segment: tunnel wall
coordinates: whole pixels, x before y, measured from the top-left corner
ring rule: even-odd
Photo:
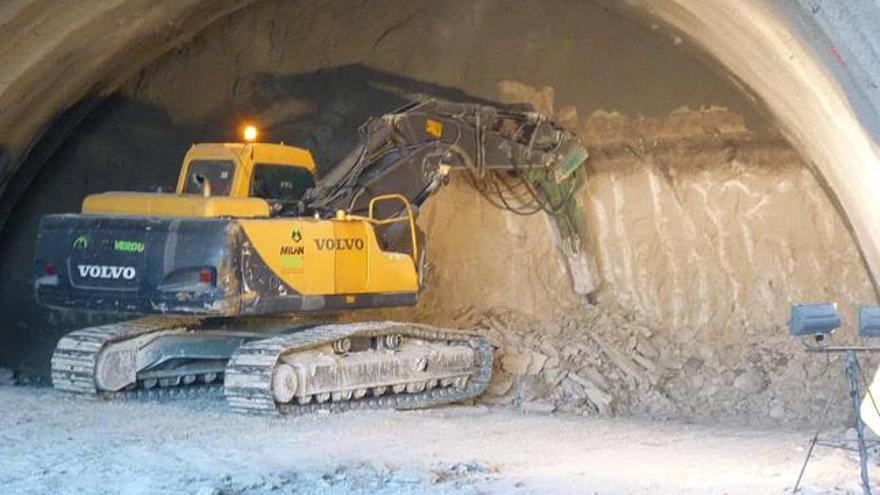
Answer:
[[[546,216],[524,218],[493,208],[460,176],[425,209],[421,218],[431,264],[428,293],[416,311],[380,316],[418,318],[433,323],[487,331],[500,345],[489,401],[517,405],[530,410],[636,414],[656,418],[711,419],[747,417],[755,421],[813,421],[822,413],[829,395],[838,399],[828,413],[831,422],[845,423],[848,414],[841,374],[825,372],[825,361],[807,353],[787,333],[788,308],[799,301],[839,301],[842,315],[855,314],[859,305],[876,301],[869,275],[846,226],[815,176],[783,138],[749,131],[738,115],[717,107],[698,111],[681,109],[661,118],[634,117],[601,111],[570,123],[591,149],[588,184],[579,199],[591,229],[591,244],[601,285],[595,305],[582,305],[568,287],[563,259],[556,249]],[[524,88],[522,100],[542,103],[541,92]]]

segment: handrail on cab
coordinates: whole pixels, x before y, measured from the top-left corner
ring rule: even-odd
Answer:
[[[416,232],[414,216],[411,204],[407,198],[400,194],[386,194],[374,197],[370,200],[368,210],[368,218],[376,225],[382,225],[394,223],[398,223],[404,221],[408,221],[410,229],[412,248],[412,256],[414,263],[418,258],[418,249]],[[397,200],[404,204],[406,211],[406,216],[398,216],[380,220],[374,219],[374,208],[377,203],[390,200]]]
[[[408,221],[409,223],[412,247],[412,256],[414,263],[418,258],[418,248],[414,216],[411,204],[407,198],[400,194],[393,193],[376,196],[371,199],[368,206],[368,217],[347,214],[343,211],[337,212],[337,217],[341,217],[367,221],[373,225],[378,226]],[[374,210],[377,203],[390,200],[397,200],[404,204],[406,211],[406,216],[397,216],[381,220],[374,218]]]

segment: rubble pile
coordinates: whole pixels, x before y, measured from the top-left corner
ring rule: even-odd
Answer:
[[[488,334],[497,348],[493,380],[482,402],[489,404],[512,405],[533,413],[567,412],[592,416],[632,416],[656,419],[731,420],[769,422],[812,422],[818,418],[830,394],[834,397],[830,415],[831,421],[844,422],[847,417],[846,390],[839,362],[805,354],[796,344],[784,338],[764,342],[746,341],[720,349],[688,342],[677,342],[662,331],[643,325],[619,307],[601,305],[576,308],[548,319],[540,319],[511,310],[466,310],[456,317],[460,326]]]
[[[486,333],[498,347],[493,380],[485,399],[488,403],[517,405],[528,411],[537,412],[563,411],[607,416],[632,412],[639,395],[648,394],[652,405],[665,404],[671,413],[671,405],[657,387],[665,371],[655,363],[661,353],[651,341],[653,332],[646,327],[625,321],[614,321],[610,313],[588,310],[550,320],[541,320],[511,311],[489,310],[468,315],[471,322],[464,325]],[[595,331],[604,327],[621,329],[612,340],[610,333]],[[654,416],[661,411],[650,411]]]

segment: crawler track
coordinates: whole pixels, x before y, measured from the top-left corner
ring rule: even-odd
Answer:
[[[63,337],[57,345],[51,360],[51,375],[53,387],[59,390],[81,394],[97,395],[109,398],[132,397],[156,397],[181,393],[170,388],[162,388],[151,390],[134,388],[117,392],[99,391],[95,379],[96,368],[101,351],[110,344],[156,332],[179,328],[191,328],[200,324],[200,319],[173,317],[146,317],[117,323],[86,328],[72,332]],[[203,388],[220,388],[207,386]]]
[[[488,385],[492,370],[492,350],[490,342],[484,338],[470,334],[410,323],[380,322],[325,325],[310,328],[297,333],[289,334],[249,343],[239,348],[227,364],[225,392],[228,403],[233,409],[241,412],[270,414],[277,413],[297,415],[323,411],[336,412],[371,409],[410,409],[425,408],[459,401],[479,396]],[[470,346],[476,354],[476,366],[464,387],[446,386],[428,389],[415,393],[408,392],[367,395],[357,399],[331,400],[321,403],[300,404],[293,402],[280,404],[275,401],[272,389],[274,369],[283,355],[323,346],[344,338],[377,337],[396,333],[403,337],[432,341],[444,341],[453,345]]]
[[[196,318],[149,317],[113,324],[86,328],[71,333],[60,339],[52,358],[52,379],[55,389],[109,399],[154,399],[221,394],[221,388],[230,406],[236,411],[250,413],[278,413],[298,415],[321,411],[338,412],[367,409],[413,409],[430,407],[477,397],[487,388],[492,369],[492,347],[485,338],[461,332],[410,323],[383,322],[319,325],[250,342],[237,349],[227,364],[225,373],[212,373],[184,383],[178,379],[165,384],[153,380],[149,386],[142,379],[119,391],[101,390],[97,384],[96,374],[102,351],[113,344],[159,332],[193,329],[202,323]],[[281,357],[321,347],[343,339],[382,337],[393,334],[406,338],[466,346],[475,352],[475,363],[464,386],[448,383],[434,383],[417,391],[403,387],[377,387],[359,397],[350,395],[344,399],[334,396],[332,400],[302,404],[295,402],[277,403],[273,395],[272,384],[273,375]]]

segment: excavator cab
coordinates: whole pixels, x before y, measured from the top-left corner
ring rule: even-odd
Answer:
[[[260,198],[269,201],[299,201],[306,191],[316,185],[316,168],[310,153],[306,150],[289,146],[264,143],[242,144],[226,144],[195,144],[184,158],[176,190],[177,194],[199,194],[205,196],[225,196],[243,198]]]

